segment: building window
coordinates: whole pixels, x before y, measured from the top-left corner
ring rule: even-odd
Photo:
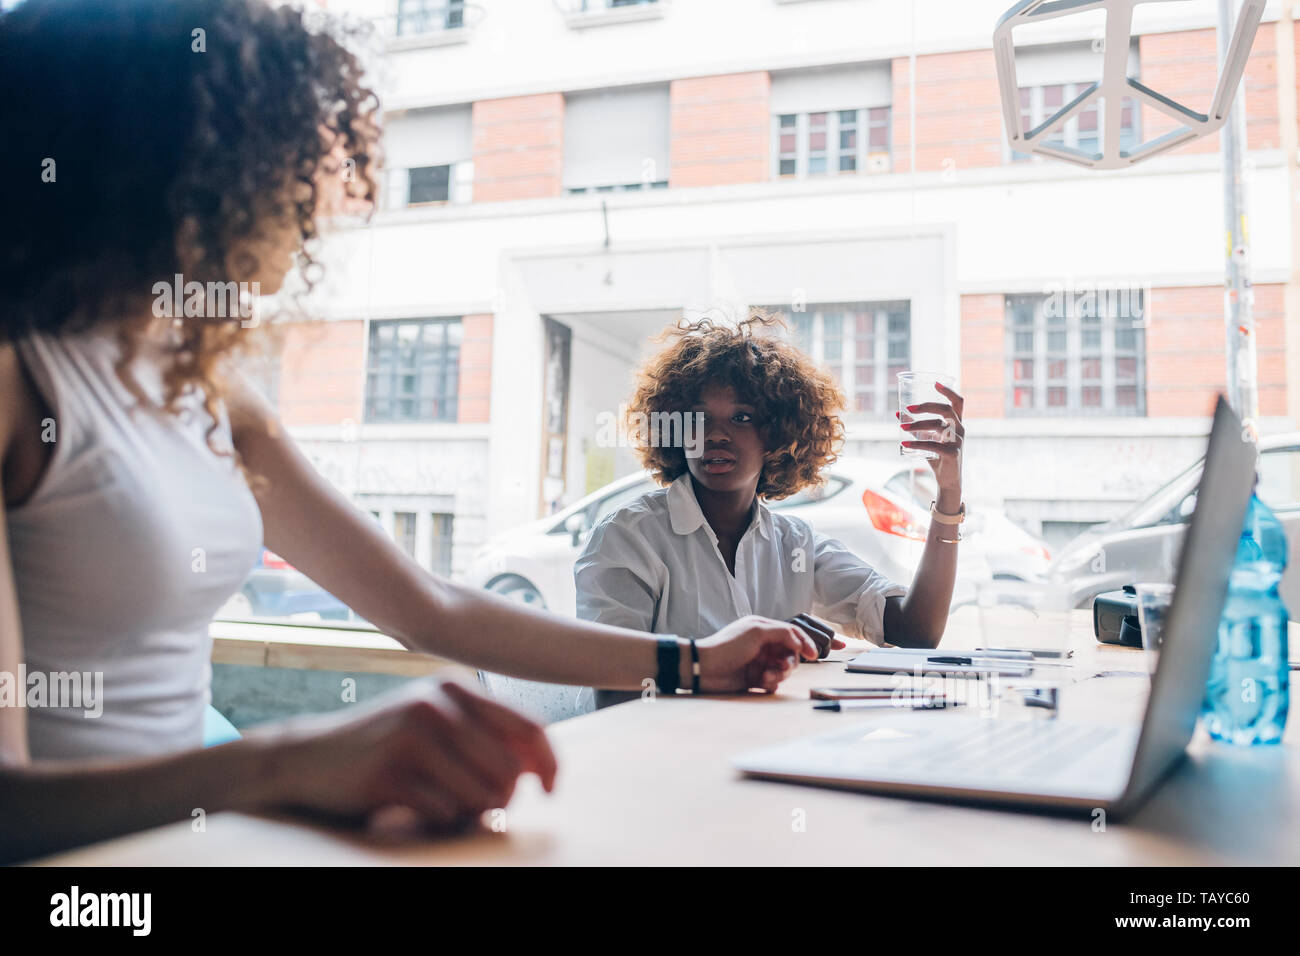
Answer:
[[[370,330],[365,417],[367,422],[456,422],[460,346],[462,331],[460,319],[373,321]]]
[[[1008,373],[1007,411],[1009,415],[1047,415],[1080,414],[1138,416],[1145,414],[1145,346],[1142,293],[1138,290],[1095,290],[1075,293],[1010,297],[1006,298]]]
[[[448,202],[449,197],[450,165],[435,165],[409,169],[407,205]]]
[[[891,132],[891,107],[885,107],[782,114],[776,117],[776,175],[782,178],[800,178],[839,172],[887,172],[890,168]]]
[[[471,201],[473,188],[472,108],[468,103],[451,106],[395,111],[386,116],[384,133],[385,165],[381,199],[386,210],[441,203],[463,203]]]
[[[412,557],[415,555],[417,528],[417,515],[413,512],[399,512],[393,512],[393,540],[403,552]]]
[[[397,29],[397,36],[418,35],[440,30],[454,30],[464,27],[464,0],[398,0]]]
[[[671,109],[668,84],[574,93],[565,96],[563,186],[568,194],[624,192],[666,188],[669,182]]]
[[[432,513],[430,560],[429,568],[432,572],[444,576],[450,576],[452,571],[452,552],[454,515],[445,513]]]
[[[1019,87],[1021,129],[1027,134],[1045,122],[1089,87],[1091,83],[1061,83],[1048,85]],[[1095,100],[1088,108],[1072,116],[1045,144],[1064,146],[1088,153],[1100,153],[1104,120],[1105,100]],[[1139,111],[1133,98],[1123,97],[1120,142],[1120,150],[1131,150],[1140,142],[1138,124]],[[1020,161],[1030,158],[1030,154],[1012,150],[1011,161]]]
[[[795,312],[782,308],[771,309],[782,314],[791,327],[795,344],[832,375],[843,389],[848,399],[850,414],[863,417],[892,417],[897,405],[897,374],[910,367],[910,302],[896,302],[809,305],[805,311]]]

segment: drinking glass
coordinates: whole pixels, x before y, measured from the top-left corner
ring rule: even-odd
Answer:
[[[908,406],[929,402],[947,403],[949,399],[940,393],[935,386],[936,381],[951,389],[954,385],[953,377],[942,374],[912,371],[898,372],[898,395],[900,423],[936,418],[934,414],[925,412],[913,413],[908,411]],[[944,441],[944,432],[941,428],[905,432],[905,440],[928,441]],[[908,448],[900,444],[900,454],[906,457],[931,459],[938,457],[937,453],[920,449]]]
[[[1140,583],[1135,586],[1138,608],[1138,614],[1144,655],[1149,673],[1154,674],[1163,637],[1164,627],[1174,590],[1174,585],[1167,583]]]
[[[998,677],[999,699],[1013,706],[1023,705],[1053,716],[1059,715],[1061,691],[1070,684],[1073,664],[1070,659],[1075,618],[1070,589],[1062,582],[1052,580],[1028,581],[994,579],[980,583],[977,591],[982,649],[994,652],[1032,652],[1032,672],[1025,678]]]

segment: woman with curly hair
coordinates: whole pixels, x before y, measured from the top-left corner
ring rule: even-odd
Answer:
[[[325,717],[301,718],[207,750],[200,748],[209,690],[210,618],[247,575],[264,543],[404,645],[482,668],[538,680],[636,689],[647,676],[672,687],[691,675],[687,640],[556,618],[426,573],[316,472],[240,373],[237,356],[249,333],[244,308],[232,315],[230,285],[276,293],[297,260],[309,289],[317,216],[374,197],[377,103],[343,37],[292,7],[255,0],[28,0],[0,15],[0,86],[7,100],[0,177],[6,184],[6,228],[0,235],[0,491],[7,519],[0,526],[0,860],[14,860],[191,816],[192,810],[299,808],[359,821],[393,809],[431,824],[456,825],[508,802],[520,773],[535,772],[552,787],[554,757],[538,725],[455,684],[420,683],[403,695]],[[697,643],[705,690],[774,689],[798,656],[815,657],[814,645],[792,625],[749,617]],[[29,697],[30,676],[102,678],[100,713]],[[184,284],[183,308],[167,308],[172,281]]]
[[[934,521],[910,591],[888,580],[834,539],[818,534],[802,519],[769,511],[763,500],[780,500],[819,483],[822,469],[834,461],[843,437],[841,389],[796,347],[770,332],[781,320],[757,310],[735,327],[703,319],[668,330],[675,340],[642,367],[628,412],[630,421],[671,423],[674,415],[694,415],[701,426],[690,441],[691,428],[636,429],[639,458],[664,489],[653,491],[606,517],[592,532],[574,568],[580,618],[653,632],[704,634],[750,613],[817,626],[807,615],[822,617],[852,637],[904,646],[937,647],[946,624],[956,571],[956,547],[946,524]],[[943,430],[953,441],[905,441],[908,446],[931,451],[939,490],[936,511],[956,517],[961,511],[962,397],[940,385],[949,402],[916,406],[920,420],[901,426],[908,431]],[[601,705],[623,698],[602,693]],[[837,639],[822,646],[846,646]]]

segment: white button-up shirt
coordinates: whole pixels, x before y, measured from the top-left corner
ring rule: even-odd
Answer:
[[[579,618],[656,633],[700,639],[750,613],[783,621],[806,611],[833,624],[841,633],[883,644],[883,619],[886,597],[904,595],[907,590],[884,577],[837,540],[816,533],[805,520],[770,511],[759,499],[754,517],[737,546],[734,576],[729,572],[714,533],[699,507],[687,472],[665,489],[654,490],[603,519],[592,531],[574,567]]]

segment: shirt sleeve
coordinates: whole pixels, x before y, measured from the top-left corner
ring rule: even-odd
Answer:
[[[574,566],[577,617],[581,619],[648,632],[653,631],[660,594],[653,556],[648,544],[634,529],[619,522],[620,514],[616,512],[595,527]]]
[[[884,610],[887,597],[906,595],[906,588],[896,584],[867,564],[837,539],[814,533],[814,604],[813,613],[837,625],[843,633],[879,644],[884,644]]]

